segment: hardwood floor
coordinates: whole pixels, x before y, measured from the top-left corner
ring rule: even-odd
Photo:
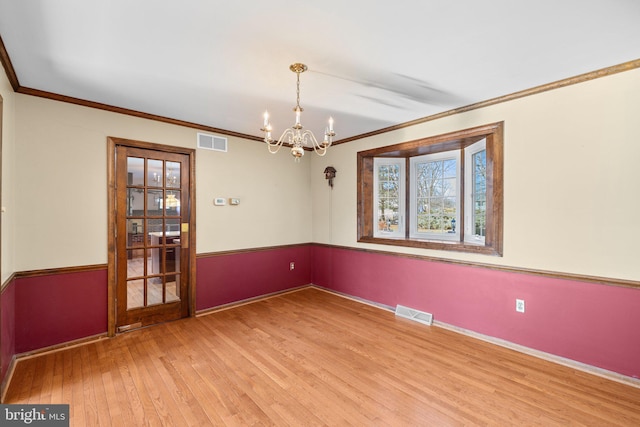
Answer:
[[[539,425],[640,426],[640,389],[621,384],[439,328],[396,318],[395,314],[312,288],[308,288],[219,312],[129,332],[119,336],[19,361],[6,396],[6,403],[70,403],[71,426],[117,426],[297,425],[419,426],[480,425]]]

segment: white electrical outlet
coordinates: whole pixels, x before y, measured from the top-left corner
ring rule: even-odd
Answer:
[[[295,264],[294,262],[290,262],[290,270],[294,270],[295,268]]]
[[[526,312],[525,311],[525,301],[522,299],[516,299],[516,311],[522,313]]]

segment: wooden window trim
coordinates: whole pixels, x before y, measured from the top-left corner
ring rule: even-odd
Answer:
[[[373,149],[357,153],[357,224],[358,242],[438,250],[465,252],[497,256],[503,256],[503,136],[504,121],[490,124],[463,130]],[[404,238],[386,238],[374,237],[373,210],[373,161],[375,157],[396,157],[409,159],[414,156],[464,148],[482,139],[486,137],[487,163],[487,217],[485,243],[482,245],[467,243],[463,241],[441,241],[413,239],[408,236],[408,221],[405,221],[406,234]],[[408,218],[409,200],[407,200],[405,218]],[[410,179],[408,172],[405,179]],[[464,227],[463,223],[458,227]]]

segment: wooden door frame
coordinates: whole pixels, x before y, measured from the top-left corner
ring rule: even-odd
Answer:
[[[116,226],[115,221],[116,213],[116,146],[122,146],[146,149],[171,153],[175,153],[187,155],[189,159],[189,224],[188,243],[189,247],[188,286],[188,305],[190,318],[195,316],[196,310],[195,302],[196,252],[196,226],[195,217],[196,213],[195,196],[195,149],[164,145],[148,142],[115,137],[107,137],[108,162],[107,169],[108,193],[108,283],[108,337],[116,336],[117,321],[116,310],[117,306],[116,301],[117,294],[116,283],[117,272],[116,259]]]

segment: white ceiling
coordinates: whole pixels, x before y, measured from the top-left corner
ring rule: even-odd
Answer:
[[[21,86],[259,137],[263,111],[269,109],[276,135],[294,123],[295,75],[288,68],[291,63],[304,62],[310,69],[301,75],[302,125],[321,135],[329,116],[334,116],[337,140],[344,139],[640,58],[640,1],[636,0],[449,0],[341,1],[279,0],[263,1],[171,0],[0,0],[0,33]]]

